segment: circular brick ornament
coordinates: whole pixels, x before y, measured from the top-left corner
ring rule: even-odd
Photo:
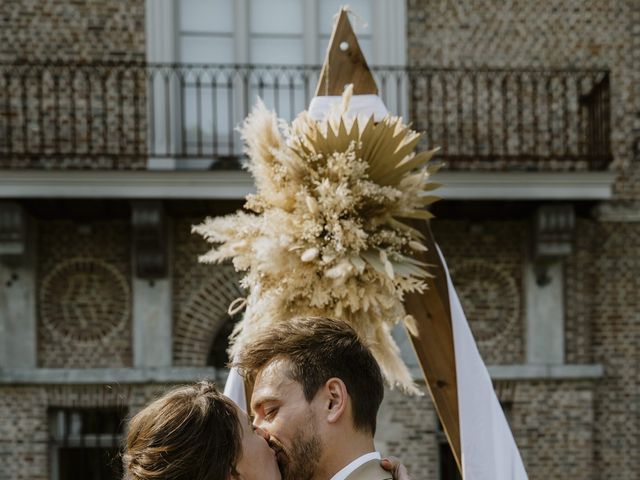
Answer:
[[[103,339],[118,330],[125,324],[130,315],[130,290],[127,280],[117,268],[101,260],[90,258],[74,258],[59,263],[43,278],[40,288],[40,315],[43,323],[52,334],[77,343],[92,343]]]
[[[515,281],[512,276],[498,267],[487,262],[478,260],[468,260],[462,262],[451,269],[451,275],[465,313],[476,341],[481,342],[490,342],[506,334],[518,321],[520,309],[520,295]]]

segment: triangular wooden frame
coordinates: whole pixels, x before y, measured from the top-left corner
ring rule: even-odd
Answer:
[[[461,472],[460,423],[458,405],[457,381],[453,332],[445,270],[437,250],[435,240],[427,222],[421,222],[413,225],[425,235],[424,243],[428,251],[417,255],[418,259],[434,266],[430,271],[435,277],[427,279],[428,289],[422,294],[408,295],[405,300],[406,310],[416,319],[418,335],[414,336],[408,333],[422,369],[429,392],[458,466]],[[357,95],[378,93],[377,86],[357,41],[355,34],[348,18],[348,9],[342,8],[335,23],[315,96],[341,95],[346,84],[353,84],[353,93]],[[344,50],[339,46],[345,41],[348,48]]]
[[[347,9],[341,8],[334,26],[316,90],[315,96],[335,96],[342,95],[345,85],[350,84],[354,85],[353,95],[378,94],[378,88],[359,45],[357,38],[349,20]]]

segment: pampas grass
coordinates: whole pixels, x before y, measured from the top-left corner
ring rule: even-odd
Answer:
[[[423,250],[420,233],[404,222],[408,219],[427,219],[432,216],[424,207],[438,199],[427,193],[438,186],[427,181],[436,169],[427,163],[436,151],[414,153],[420,137],[397,117],[387,117],[376,125],[371,118],[346,116],[351,93],[346,90],[342,107],[332,110],[323,121],[315,122],[304,111],[291,124],[281,121],[259,101],[240,129],[248,158],[247,168],[254,176],[257,194],[248,196],[244,211],[224,217],[209,218],[192,229],[215,246],[199,260],[211,263],[231,261],[237,270],[245,273],[241,283],[248,291],[246,312],[232,335],[231,355],[269,325],[301,315],[322,315],[344,320],[351,324],[372,350],[389,384],[411,393],[418,392],[391,336],[391,328],[400,321],[412,328],[414,320],[404,311],[403,298],[407,292],[420,292],[425,289],[426,265],[414,259],[413,252]]]

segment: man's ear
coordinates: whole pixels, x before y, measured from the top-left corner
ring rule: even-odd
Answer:
[[[325,405],[328,423],[335,423],[341,419],[347,409],[349,398],[346,386],[342,380],[336,377],[328,379],[324,386],[325,394]]]

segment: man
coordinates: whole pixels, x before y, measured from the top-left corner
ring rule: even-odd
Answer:
[[[254,385],[251,403],[255,427],[265,431],[271,446],[275,451],[284,480],[391,480],[391,474],[380,467],[380,454],[375,451],[373,439],[376,428],[376,416],[383,397],[383,380],[378,364],[352,328],[343,322],[320,317],[304,317],[281,323],[267,331],[244,349],[236,359],[235,365]]]

